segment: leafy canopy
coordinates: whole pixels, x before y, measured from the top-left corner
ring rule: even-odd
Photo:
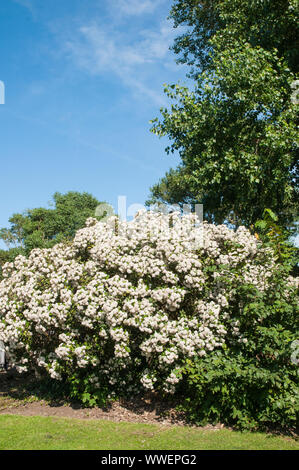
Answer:
[[[233,47],[235,42],[245,40],[253,47],[259,47],[269,51],[276,50],[278,57],[283,58],[292,72],[298,72],[299,62],[298,33],[299,29],[298,14],[298,0],[252,0],[248,2],[241,0],[213,0],[213,2],[205,0],[175,0],[171,9],[170,15],[175,27],[182,25],[188,26],[188,30],[176,38],[172,48],[176,54],[180,55],[178,62],[190,65],[196,78],[198,71],[212,68],[214,48],[216,43],[225,50]]]
[[[190,76],[194,78],[194,90],[189,90],[186,86],[175,85],[165,86],[165,92],[174,102],[170,109],[161,108],[162,120],[154,119],[152,131],[160,137],[167,135],[172,143],[166,149],[167,153],[178,151],[182,162],[178,168],[170,171],[151,189],[151,197],[147,203],[164,202],[174,203],[197,202],[203,203],[207,218],[217,223],[230,222],[235,225],[251,225],[263,217],[264,209],[271,208],[278,216],[278,222],[285,227],[290,227],[298,214],[298,173],[297,106],[292,86],[296,78],[295,51],[293,39],[295,28],[289,31],[298,13],[295,9],[294,2],[247,2],[222,0],[214,2],[176,1],[170,15],[177,25],[184,24],[188,26],[188,32],[176,39],[173,49],[180,56],[177,62],[184,62],[191,66]],[[288,8],[285,17],[280,13]]]

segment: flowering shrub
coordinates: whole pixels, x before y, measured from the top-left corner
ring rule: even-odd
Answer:
[[[5,344],[10,365],[16,367],[19,372],[34,370],[39,375],[44,375],[70,384],[74,395],[85,401],[96,403],[112,393],[137,393],[146,390],[156,390],[171,394],[178,390],[184,377],[186,361],[205,359],[213,352],[229,348],[251,348],[251,335],[247,336],[248,328],[261,320],[255,315],[245,315],[246,326],[242,319],[242,313],[248,307],[240,292],[248,287],[261,295],[273,291],[273,273],[276,269],[273,252],[242,227],[234,231],[223,225],[217,226],[205,223],[201,225],[194,214],[180,216],[177,212],[169,215],[152,212],[137,213],[133,222],[122,222],[113,216],[104,223],[91,218],[87,220],[86,227],[78,231],[73,241],[68,244],[59,244],[49,249],[33,249],[28,258],[19,255],[13,263],[6,263],[3,268],[3,279],[0,284],[0,338]],[[293,290],[299,289],[295,279],[291,278],[286,280]]]

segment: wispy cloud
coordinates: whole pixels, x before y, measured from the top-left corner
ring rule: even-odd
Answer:
[[[91,68],[95,68],[99,71],[105,71],[107,66],[109,69],[130,68],[139,65],[161,61],[165,58],[168,53],[171,42],[174,36],[173,28],[165,24],[160,25],[158,31],[146,29],[139,32],[139,36],[133,40],[122,33],[114,31],[110,31],[106,28],[93,24],[93,25],[79,27],[79,34],[76,39],[68,42],[68,46],[74,53],[79,52],[80,57],[84,56]],[[89,62],[92,58],[92,64]]]
[[[33,1],[31,0],[12,0],[13,2],[18,4],[28,9],[33,13],[34,11]]]
[[[137,35],[128,35],[124,31],[112,29],[107,25],[91,24],[82,26],[65,42],[65,49],[72,61],[79,67],[94,75],[114,74],[125,84],[139,93],[147,96],[160,105],[165,105],[165,98],[161,92],[162,82],[159,80],[159,93],[155,88],[153,81],[157,81],[162,70],[166,71],[168,63],[174,59],[170,56],[169,47],[177,33],[165,20],[154,29],[141,29]]]

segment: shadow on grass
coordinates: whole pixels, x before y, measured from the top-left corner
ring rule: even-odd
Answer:
[[[49,406],[56,407],[67,404],[71,406],[83,406],[78,403],[68,398],[65,390],[61,387],[52,387],[49,381],[35,379],[35,377],[29,374],[19,374],[14,371],[0,371],[0,398],[5,399],[9,399],[15,401],[15,406],[23,404],[34,399],[42,401],[46,401]]]
[[[144,415],[152,415],[154,421],[158,423],[167,419],[167,422],[176,425],[178,424],[188,426],[196,424],[190,421],[183,411],[178,411],[177,407],[182,404],[179,399],[167,400],[156,393],[148,393],[142,396],[135,396],[129,399],[125,398],[120,398],[117,402],[118,411],[115,411],[116,402],[112,401],[101,407],[90,408],[77,401],[70,398],[67,392],[67,388],[63,386],[59,383],[47,380],[39,380],[29,374],[19,374],[14,371],[0,371],[0,411],[13,407],[17,407],[33,401],[42,401],[52,408],[56,408],[67,406],[75,411],[86,410],[101,410],[107,413],[113,409],[113,418],[122,418],[122,414],[124,410],[135,417],[139,416],[142,423]],[[263,432],[268,434],[267,437],[280,436],[289,437],[298,440],[298,429],[289,429],[281,428],[277,426],[265,425],[259,429],[250,431],[253,433],[258,433]],[[217,424],[213,423],[202,426],[198,425],[201,429],[212,429],[214,430],[223,428],[234,431],[240,431],[240,429],[230,425]],[[123,418],[127,421],[131,421],[126,414]],[[98,417],[96,413],[90,417]],[[118,421],[122,419],[115,419]]]
[[[19,374],[15,371],[0,371],[0,411],[6,408],[5,403],[9,403],[10,407],[15,407],[20,406],[32,401],[44,401],[49,406],[55,408],[61,407],[66,405],[74,410],[81,410],[92,409],[79,402],[70,398],[67,387],[62,385],[58,382],[47,380],[39,380],[30,374]],[[155,393],[149,393],[142,396],[135,396],[132,398],[120,398],[117,402],[120,409],[119,413],[124,410],[137,416],[152,415],[157,422],[162,421],[166,418],[170,422],[174,424],[188,424],[183,413],[174,410],[178,402],[164,400]],[[105,412],[109,412],[116,405],[115,400],[100,407],[95,407]]]

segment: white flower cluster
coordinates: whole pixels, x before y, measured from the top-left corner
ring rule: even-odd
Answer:
[[[33,249],[28,258],[19,255],[13,263],[7,263],[3,269],[3,279],[0,284],[0,338],[5,344],[10,363],[21,371],[35,369],[36,373],[47,372],[52,378],[61,379],[79,370],[85,371],[95,388],[105,384],[124,386],[127,390],[160,388],[172,394],[180,380],[179,370],[186,357],[203,356],[208,352],[223,345],[229,333],[235,340],[246,343],[236,323],[230,322],[232,307],[236,307],[232,286],[249,283],[261,290],[266,289],[274,264],[271,252],[261,246],[260,242],[243,227],[234,231],[223,225],[217,226],[205,223],[200,229],[195,214],[181,216],[177,213],[167,215],[148,211],[139,213],[131,223],[119,221],[113,216],[105,224],[89,218],[85,228],[78,231],[72,243],[67,245],[59,244],[50,249]],[[203,243],[198,245],[198,231],[203,229]]]

